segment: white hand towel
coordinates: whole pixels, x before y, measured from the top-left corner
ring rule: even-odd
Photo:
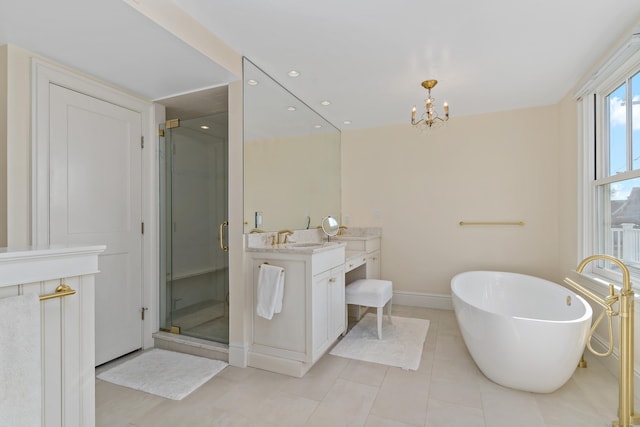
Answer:
[[[273,266],[266,264],[262,264],[260,268],[258,281],[256,313],[260,316],[269,320],[273,317],[274,313],[280,313],[282,309],[282,304],[284,284],[284,269],[281,267]]]
[[[41,426],[41,333],[40,302],[38,296],[34,294],[24,295],[0,299],[0,426]]]

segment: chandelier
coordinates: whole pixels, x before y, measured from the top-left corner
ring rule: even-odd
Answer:
[[[434,108],[434,98],[431,97],[431,89],[436,86],[438,80],[425,80],[421,84],[428,92],[428,96],[425,103],[425,110],[420,117],[420,119],[416,121],[416,107],[414,106],[412,110],[411,120],[411,124],[415,126],[422,124],[424,128],[429,128],[436,127],[443,124],[449,119],[449,107],[447,102],[444,102],[443,106],[444,112],[444,118],[437,113]]]

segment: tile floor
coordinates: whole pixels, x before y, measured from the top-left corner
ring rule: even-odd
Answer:
[[[228,367],[182,401],[174,401],[96,380],[96,425],[112,427],[125,426],[266,426],[355,426],[500,427],[504,426],[535,427],[565,427],[569,426],[600,427],[610,426],[617,412],[617,382],[598,359],[588,354],[588,369],[578,369],[568,383],[556,392],[546,395],[515,391],[497,385],[485,378],[475,365],[464,346],[453,311],[438,310],[394,305],[394,316],[425,318],[431,320],[419,370],[413,371],[326,355],[302,379],[294,378],[253,368]]]

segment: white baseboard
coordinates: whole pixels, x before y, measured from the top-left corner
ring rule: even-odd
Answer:
[[[244,368],[248,367],[248,346],[243,342],[231,342],[229,345],[229,364],[233,366]]]
[[[303,377],[313,365],[310,363],[270,355],[254,351],[250,351],[248,355],[248,366],[249,366],[298,378]]]
[[[615,346],[611,355],[607,357],[598,357],[598,358],[612,375],[614,375],[617,379],[619,376],[619,357],[618,348]],[[595,351],[601,353],[605,353],[608,349],[608,340],[603,340],[598,334],[594,334],[591,344]],[[634,394],[636,399],[638,398],[640,389],[640,373],[635,365],[634,372]],[[585,352],[591,353],[589,349],[585,347]]]
[[[452,300],[450,295],[434,294],[407,292],[393,292],[393,304],[409,306],[431,308],[436,309],[453,310]]]
[[[603,299],[607,297],[609,289],[606,284],[584,275],[580,277],[580,283],[588,290]],[[609,372],[617,378],[619,377],[619,350],[617,345],[610,356],[606,357],[598,357]],[[602,337],[599,333],[595,333],[592,338],[591,344],[594,350],[600,353],[604,353],[608,350],[609,336]],[[640,392],[640,373],[638,370],[638,364],[634,362],[634,394],[637,399]],[[637,292],[634,299],[634,316],[640,315],[640,301]],[[615,327],[614,332],[616,342],[619,342],[618,338],[619,329]],[[638,353],[638,346],[636,341],[634,353]],[[599,307],[594,313],[593,317],[595,318],[600,309]],[[585,348],[585,353],[591,353],[589,349]],[[602,323],[606,323],[606,318]]]
[[[407,292],[393,292],[393,304],[418,307],[448,310],[453,310],[453,307],[450,295],[434,294]],[[246,367],[250,364],[248,346],[246,343],[229,343],[229,361],[230,365],[240,367]],[[256,359],[256,355],[251,355],[251,359]]]
[[[394,292],[393,297],[393,304],[409,306],[431,308],[438,309],[453,310],[453,306],[451,296],[447,295],[409,292]],[[611,373],[617,378],[619,373],[619,358],[617,346],[609,357],[600,357],[598,358]],[[602,339],[598,334],[594,334],[592,342],[592,347],[598,352],[603,353],[607,351],[608,339]],[[640,373],[637,368],[634,371],[634,389],[637,398],[640,389]],[[584,352],[590,352],[587,348]]]

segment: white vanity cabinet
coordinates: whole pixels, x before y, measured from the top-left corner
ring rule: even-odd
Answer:
[[[313,349],[312,347],[313,359],[317,360],[328,348],[345,329],[345,283],[344,266],[341,265],[337,267],[323,272],[314,276],[312,286],[312,301]]]
[[[336,237],[336,239],[346,244],[346,249],[348,254],[355,254],[352,258],[348,258],[347,266],[347,271],[353,270],[365,263],[365,272],[363,278],[361,274],[354,278],[360,278],[381,279],[381,236],[365,236],[361,237],[347,236]]]
[[[345,282],[347,287],[352,282],[359,279],[381,279],[381,236],[378,231],[376,234],[370,235],[366,233],[359,235],[349,235],[337,236],[334,240],[346,243],[346,253],[345,272],[346,270]],[[359,307],[352,305],[348,307],[348,314],[356,318],[360,318]]]
[[[367,253],[366,258],[366,274],[367,278],[377,279],[381,279],[381,264],[380,257],[381,253],[379,249],[372,252]]]
[[[247,250],[248,259],[247,266],[250,270],[246,276],[251,278],[252,302],[251,342],[248,354],[248,365],[254,367],[298,377],[302,377],[330,347],[345,329],[345,297],[344,293],[345,279],[344,272],[345,244],[333,244],[313,249],[272,249],[268,248]],[[259,268],[264,263],[285,268],[285,278],[282,307],[282,311],[269,320],[256,315]]]
[[[33,411],[40,410],[42,427],[90,427],[95,425],[95,277],[98,272],[98,256],[105,250],[105,246],[69,247],[63,245],[19,250],[0,248],[0,299],[32,293],[40,296],[40,321],[41,383],[30,385],[40,389],[41,397],[40,402],[25,402]],[[8,390],[29,388],[22,384],[5,383],[0,386]],[[15,358],[20,356],[19,352],[25,350],[18,348],[0,349]],[[22,394],[0,403],[0,412],[11,402],[15,402]],[[2,328],[8,328],[20,323],[20,319],[12,319],[13,324],[3,324]]]

